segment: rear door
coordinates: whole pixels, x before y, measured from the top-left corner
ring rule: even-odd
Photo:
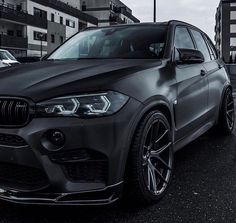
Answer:
[[[207,108],[208,92],[208,82],[205,76],[205,69],[202,64],[190,64],[184,65],[176,64],[175,67],[176,78],[178,87],[178,92],[177,99],[175,103],[175,115],[177,132],[176,133],[176,140],[179,140],[194,132],[202,126],[206,119]],[[175,52],[175,59],[178,60],[178,48],[195,49],[196,47],[193,40],[191,35],[187,27],[183,26],[177,26],[175,32],[175,38],[174,42]]]
[[[205,64],[204,65],[207,70],[207,76],[209,84],[209,101],[208,99],[209,115],[210,117],[214,117],[216,120],[218,117],[218,113],[221,99],[223,90],[225,84],[226,78],[225,79],[226,73],[223,62],[218,58],[216,49],[210,39],[204,33],[203,36],[208,46],[211,56],[211,61]]]
[[[191,32],[193,36],[196,43],[197,48],[204,54],[205,58],[204,67],[207,71],[206,75],[209,85],[208,106],[208,114],[209,118],[213,121],[215,121],[218,115],[219,108],[221,96],[221,92],[222,93],[225,80],[224,70],[221,68],[223,68],[216,56],[216,53],[214,47],[211,42],[205,34],[197,30],[191,29]]]

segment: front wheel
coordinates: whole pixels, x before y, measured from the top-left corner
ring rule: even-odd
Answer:
[[[129,200],[140,203],[149,204],[157,202],[165,193],[170,183],[173,169],[173,158],[172,135],[170,126],[165,116],[160,111],[154,111],[149,113],[139,126],[134,137],[133,144],[129,155],[128,166],[128,172],[126,178],[126,186],[125,190]]]
[[[233,131],[235,123],[235,115],[234,104],[234,100],[231,89],[228,88],[225,92],[221,108],[219,116],[218,125],[217,125],[219,133],[225,135],[231,135]]]

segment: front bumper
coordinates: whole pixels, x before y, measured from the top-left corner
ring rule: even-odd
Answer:
[[[123,178],[133,130],[136,123],[136,114],[142,107],[141,103],[131,98],[124,108],[115,115],[108,117],[92,119],[62,118],[35,118],[27,126],[20,128],[0,128],[0,199],[18,203],[66,205],[101,205],[113,203],[121,196]],[[49,151],[45,142],[45,133],[50,130],[60,130],[65,136],[66,140],[64,145],[61,149],[53,151]],[[17,145],[17,141],[14,145],[1,144],[1,134],[5,136],[11,136],[9,140],[14,136],[20,137],[26,144]]]

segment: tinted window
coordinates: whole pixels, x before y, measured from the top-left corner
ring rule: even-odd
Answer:
[[[217,55],[216,50],[214,46],[210,40],[205,36],[205,40],[207,41],[208,47],[209,47],[212,60],[213,60],[217,59]]]
[[[193,49],[194,49],[194,45],[190,35],[187,29],[188,28],[182,27],[177,27],[175,33],[175,40],[174,44],[176,48]]]
[[[204,39],[203,38],[202,34],[200,32],[193,30],[191,30],[191,31],[196,42],[197,47],[199,51],[201,51],[204,56],[205,60],[206,61],[210,61],[211,59],[208,48]]]
[[[79,33],[68,41],[52,54],[49,58],[50,59],[62,60],[67,59],[100,58],[106,59],[113,58],[136,58],[159,59],[163,58],[165,47],[166,38],[167,30],[167,26],[162,25],[160,26],[136,26],[112,27],[88,30]]]

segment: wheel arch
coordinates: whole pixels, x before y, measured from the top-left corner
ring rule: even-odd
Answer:
[[[220,104],[218,112],[217,125],[218,123],[218,122],[222,106],[222,105],[224,98],[225,93],[227,89],[230,89],[233,93],[233,88],[231,84],[230,83],[226,83],[224,87],[221,95]]]
[[[157,100],[159,101],[154,101],[150,103],[146,104],[144,104],[144,108],[139,112],[138,111],[138,116],[136,119],[134,126],[133,125],[131,136],[129,142],[129,148],[132,144],[133,140],[133,138],[138,127],[145,117],[151,112],[157,110],[164,114],[168,121],[173,132],[174,126],[174,117],[173,110],[168,102],[164,100]]]
[[[123,177],[125,178],[126,171],[128,167],[127,164],[128,164],[128,160],[130,157],[130,151],[134,138],[135,135],[138,128],[138,127],[148,114],[153,111],[157,110],[164,114],[168,121],[170,125],[172,132],[173,134],[174,133],[174,119],[173,110],[168,102],[164,100],[159,100],[158,102],[156,101],[149,103],[144,105],[144,108],[140,111],[138,112],[138,116],[135,120],[135,124],[134,124],[129,137],[127,153],[124,160],[124,165]],[[172,135],[173,139],[174,139],[174,134],[171,135]]]

